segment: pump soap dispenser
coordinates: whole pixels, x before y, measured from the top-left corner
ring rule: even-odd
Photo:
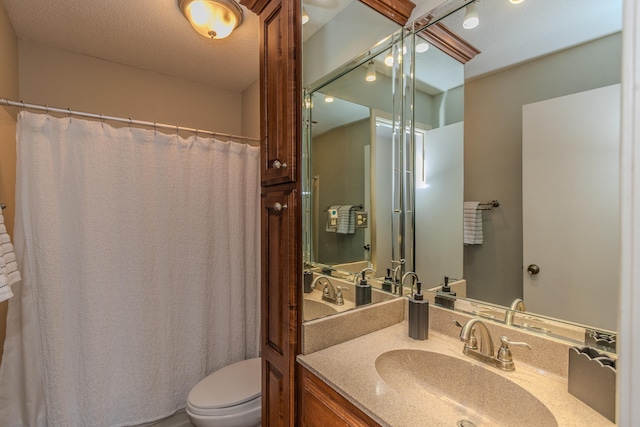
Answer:
[[[362,278],[359,284],[356,285],[356,307],[363,305],[370,304],[371,302],[372,288],[366,280],[365,276],[365,272],[363,270],[362,274]]]
[[[424,295],[421,293],[422,283],[418,281],[416,285],[417,287],[417,292],[411,297],[409,297],[409,334],[408,332],[409,337],[418,340],[423,340],[428,339],[429,315],[429,301],[424,299]]]
[[[387,273],[385,277],[382,285],[382,289],[383,291],[391,293],[393,290],[393,280],[391,276],[391,269],[387,267]]]
[[[456,292],[451,290],[449,283],[449,277],[445,276],[444,279],[444,284],[441,289],[437,291],[434,301],[437,305],[450,309],[454,309],[455,307]]]

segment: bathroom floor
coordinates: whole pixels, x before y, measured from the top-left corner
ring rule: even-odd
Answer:
[[[179,412],[170,417],[152,424],[147,427],[195,427],[191,423],[186,412]]]

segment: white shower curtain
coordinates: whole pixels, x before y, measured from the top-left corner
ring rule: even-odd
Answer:
[[[15,246],[24,279],[13,288],[16,296],[10,303],[5,358],[0,371],[0,426],[121,426],[153,421],[183,408],[190,389],[207,374],[229,363],[259,355],[259,149],[247,145],[193,136],[186,139],[157,131],[130,127],[116,128],[104,123],[73,118],[56,118],[22,111],[18,122],[18,162]]]

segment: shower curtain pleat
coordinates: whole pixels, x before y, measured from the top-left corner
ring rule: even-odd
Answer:
[[[18,125],[18,162],[15,246],[23,272],[10,313],[4,361],[0,371],[0,425],[39,425],[45,405],[48,426],[126,426],[158,420],[184,408],[188,392],[202,378],[225,365],[259,355],[259,148],[194,136],[187,138],[139,128],[115,128],[100,122],[21,112]],[[24,379],[18,393],[9,388]],[[32,328],[17,332],[30,322]],[[31,374],[41,368],[42,377]]]

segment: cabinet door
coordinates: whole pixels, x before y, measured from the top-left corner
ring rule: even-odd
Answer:
[[[303,367],[299,366],[299,375],[301,383],[300,414],[301,421],[300,424],[303,427],[336,427],[340,426],[349,427],[373,427],[379,425],[345,398]]]
[[[300,59],[301,31],[299,20],[299,2],[293,1],[272,0],[260,14],[261,32],[260,62],[261,82],[261,96],[262,166],[261,177],[263,186],[272,185],[296,181],[298,165],[296,161],[301,133],[302,114],[301,69]]]
[[[298,305],[297,300],[300,292],[297,277],[300,270],[301,248],[298,237],[301,215],[299,211],[298,192],[294,187],[281,189],[271,188],[262,194],[262,231],[261,235],[262,255],[262,290],[261,294],[262,328],[261,332],[262,340],[263,378],[262,384],[263,414],[263,426],[295,426],[295,358],[299,351]]]

